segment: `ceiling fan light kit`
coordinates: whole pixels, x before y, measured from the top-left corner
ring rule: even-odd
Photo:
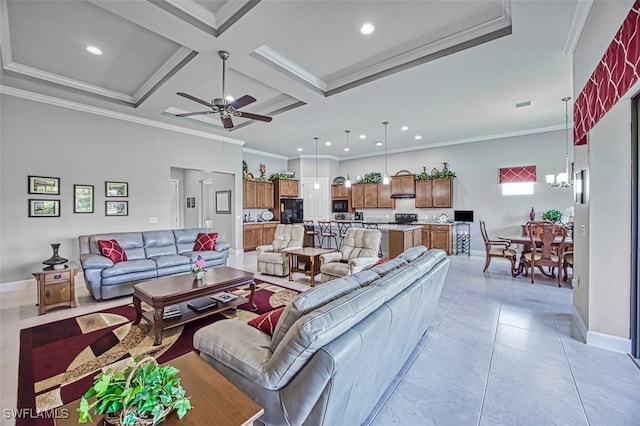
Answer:
[[[225,129],[229,129],[234,127],[232,117],[237,117],[266,122],[272,121],[272,117],[241,111],[239,110],[250,103],[257,102],[255,98],[249,95],[245,95],[231,102],[228,101],[225,93],[226,75],[226,61],[229,57],[229,52],[221,50],[217,54],[222,60],[223,64],[222,71],[222,97],[213,99],[210,103],[194,96],[183,92],[177,92],[178,95],[211,108],[211,110],[177,114],[176,117],[187,117],[199,115],[218,114]]]

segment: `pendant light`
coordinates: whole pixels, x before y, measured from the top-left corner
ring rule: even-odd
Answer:
[[[571,97],[566,97],[561,100],[565,102],[565,170],[555,176],[552,174],[546,175],[545,179],[547,183],[550,187],[571,187],[572,185],[570,180],[569,169],[569,122],[568,103]]]
[[[315,139],[315,178],[314,189],[316,190],[320,189],[320,185],[318,181],[318,142],[319,138],[315,136],[314,141]]]
[[[387,172],[387,125],[390,123],[386,121],[385,120],[382,124],[384,125],[384,162],[385,164],[384,169],[384,173],[383,177],[382,182],[384,185],[388,185],[390,182],[390,178]]]
[[[346,136],[346,146],[345,150],[347,154],[347,160],[346,158],[347,164],[347,178],[345,181],[345,187],[350,189],[351,185],[351,184],[349,172],[349,136],[350,130],[345,130]]]

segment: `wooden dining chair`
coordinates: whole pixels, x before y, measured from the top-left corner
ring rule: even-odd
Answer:
[[[566,230],[563,226],[550,223],[540,222],[529,222],[527,225],[527,231],[529,236],[531,251],[524,254],[524,259],[526,271],[531,273],[531,283],[534,284],[535,267],[544,275],[556,278],[555,271],[556,267],[558,271],[557,281],[559,288],[561,285],[560,279],[562,274],[564,247],[566,236]],[[542,268],[546,266],[550,268],[550,273],[546,273]]]
[[[568,251],[564,253],[563,258],[563,268],[562,266],[563,274],[563,281],[567,281],[568,277],[568,275],[567,268],[571,268],[573,273],[573,268],[574,256],[573,251]]]
[[[501,240],[491,240],[487,234],[485,222],[481,220],[479,221],[481,234],[484,241],[486,258],[485,265],[483,271],[484,273],[488,269],[491,259],[495,257],[507,259],[511,264],[511,273],[514,277],[518,275],[515,264],[516,256],[516,251],[511,248],[511,244],[509,241]]]
[[[338,248],[337,233],[332,230],[332,226],[330,221],[322,221],[318,220],[318,224],[320,229],[320,233],[319,235],[321,239],[320,243],[320,247],[324,247],[325,240],[328,240],[328,248],[332,248],[331,245],[331,240],[333,239],[335,243],[336,249]]]
[[[319,232],[316,228],[313,220],[303,220],[303,224],[305,232],[305,237],[311,239],[311,247],[318,247],[319,243]]]

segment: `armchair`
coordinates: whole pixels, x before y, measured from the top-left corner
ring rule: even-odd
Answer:
[[[287,276],[289,273],[289,263],[287,255],[283,250],[289,248],[302,248],[305,230],[302,225],[279,224],[276,228],[272,244],[259,246],[256,248],[257,258],[257,266],[258,272],[265,274],[279,276]]]
[[[380,246],[381,236],[381,231],[376,229],[349,228],[346,232],[340,252],[327,253],[320,256],[320,265],[321,279],[323,283],[333,279],[352,274],[362,270],[366,267],[372,265],[378,261],[378,250]]]

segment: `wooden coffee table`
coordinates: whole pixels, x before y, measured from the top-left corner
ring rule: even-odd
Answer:
[[[134,285],[133,303],[136,311],[136,318],[133,324],[139,324],[143,318],[155,327],[155,336],[154,345],[161,345],[163,331],[237,306],[250,301],[252,310],[257,309],[254,300],[255,291],[254,274],[249,272],[229,267],[217,267],[206,271],[204,280],[195,280],[191,274],[176,275],[138,283]],[[244,285],[250,285],[251,292],[250,298],[240,297],[226,303],[218,302],[217,306],[198,312],[193,310],[187,306],[188,302],[199,298],[209,296],[225,290]],[[179,305],[182,312],[181,316],[163,320],[164,308],[170,305]],[[141,308],[142,300],[153,307],[153,311],[143,312]]]
[[[175,411],[168,415],[166,421],[160,424],[168,426],[198,426],[205,425],[228,426],[250,425],[264,413],[264,409],[256,403],[199,356],[194,351],[166,362],[178,369],[182,386],[190,400],[192,407],[181,421]],[[68,417],[55,419],[55,426],[78,425],[78,415],[76,411],[80,404],[80,400],[76,400],[57,409],[57,413],[68,413]],[[86,424],[95,426],[101,425],[103,416],[91,414],[94,421]]]
[[[319,272],[319,267],[316,271],[316,265],[319,265],[320,261],[319,259],[320,255],[327,253],[333,252],[336,250],[308,247],[292,249],[284,249],[283,252],[287,253],[289,260],[289,281],[292,281],[292,276],[293,272],[301,272],[310,275],[312,288],[315,284],[315,277]],[[299,260],[303,260],[305,264],[305,268],[303,269],[299,267]]]

